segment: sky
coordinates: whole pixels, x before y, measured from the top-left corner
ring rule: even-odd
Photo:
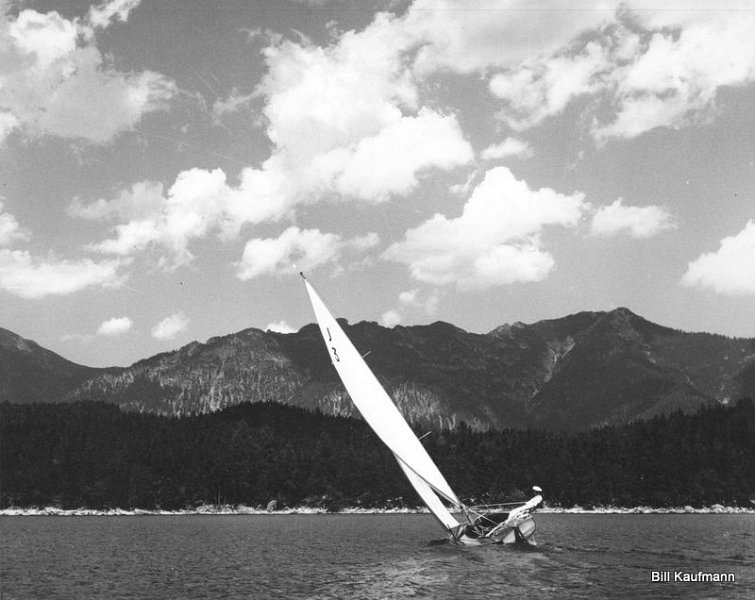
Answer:
[[[710,0],[634,1],[396,0],[115,0],[102,2],[0,0],[0,325],[76,362],[93,366],[128,365],[141,358],[250,327],[291,332],[314,320],[298,271],[303,269],[336,316],[394,327],[445,321],[481,334],[505,323],[526,322],[624,306],[653,322],[683,330],[755,338],[755,1],[731,0],[724,10]]]

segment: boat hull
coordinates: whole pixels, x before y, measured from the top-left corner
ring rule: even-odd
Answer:
[[[525,515],[495,529],[492,534],[484,535],[480,535],[474,529],[469,526],[460,531],[459,535],[454,537],[454,542],[466,546],[478,546],[494,544],[514,544],[530,546],[538,546],[534,536],[536,528],[535,522],[531,515]]]

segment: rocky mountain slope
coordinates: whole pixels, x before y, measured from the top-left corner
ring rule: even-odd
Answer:
[[[532,324],[504,325],[486,334],[473,334],[442,322],[424,326],[384,328],[374,323],[343,324],[346,331],[407,418],[421,428],[451,427],[463,421],[475,428],[533,427],[562,430],[578,430],[606,424],[619,424],[677,410],[692,411],[702,404],[755,396],[755,340],[676,331],[649,322],[622,307],[610,312],[587,312]],[[212,411],[246,401],[272,401],[337,415],[352,415],[356,413],[339,381],[315,325],[308,325],[292,335],[250,329],[148,358],[122,370],[101,372],[86,378],[66,396],[67,400],[91,399],[117,403],[124,409],[169,414],[186,414]],[[2,389],[1,397],[17,401],[12,391]],[[49,390],[38,390],[39,400]]]
[[[43,348],[33,341],[25,339],[6,329],[0,328],[0,402],[6,401],[18,403],[49,402],[56,402],[65,400],[69,392],[82,383],[103,373],[116,373],[121,369],[100,369],[83,366],[69,361],[55,353]]]

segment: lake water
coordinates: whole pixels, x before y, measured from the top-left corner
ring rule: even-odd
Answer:
[[[498,546],[465,549],[442,540],[441,530],[429,515],[210,515],[95,517],[0,517],[0,595],[3,600],[40,599],[248,599],[533,598],[542,599],[593,598],[755,598],[755,515],[689,515],[537,514],[539,548],[532,550]],[[673,582],[674,571],[734,574],[735,583]],[[671,571],[671,583],[652,582],[652,571]]]

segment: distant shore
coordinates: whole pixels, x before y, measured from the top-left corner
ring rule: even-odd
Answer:
[[[258,507],[222,505],[202,505],[192,509],[177,510],[113,509],[104,510],[84,509],[63,509],[55,507],[30,507],[24,508],[12,507],[0,510],[0,516],[142,516],[146,515],[159,516],[200,515],[300,515],[323,514],[420,514],[429,513],[428,509],[416,508],[389,508],[383,509],[347,508],[337,511],[329,511],[323,508],[304,507],[286,508],[270,511]],[[655,508],[644,506],[626,508],[609,506],[603,507],[585,508],[578,506],[568,508],[554,507],[547,507],[537,510],[541,514],[755,514],[755,508],[733,507],[715,504],[709,507],[697,508],[690,506],[666,508]]]

